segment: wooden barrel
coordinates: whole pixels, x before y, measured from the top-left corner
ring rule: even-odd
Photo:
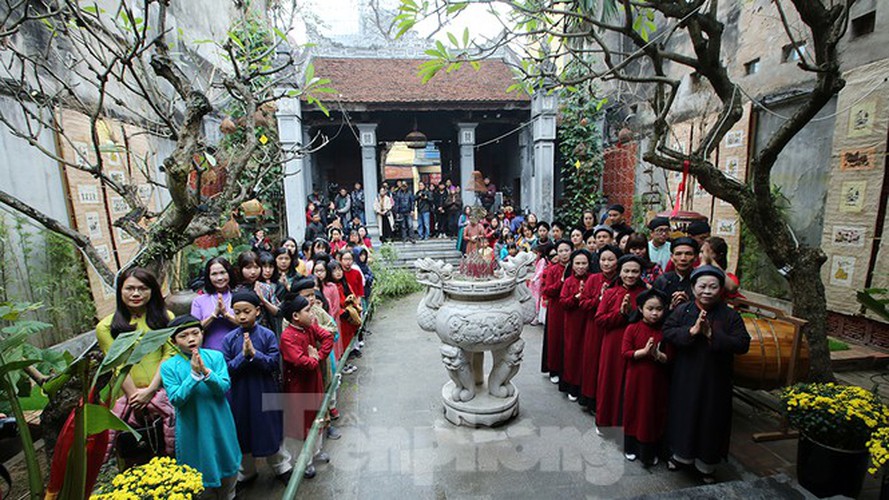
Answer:
[[[734,383],[740,387],[769,390],[787,385],[789,366],[792,353],[795,328],[793,323],[780,319],[773,319],[762,317],[754,317],[744,313],[744,321],[751,339],[749,351],[745,355],[736,356],[734,364]],[[799,353],[791,383],[805,378],[809,368],[809,352],[805,339],[801,336]]]

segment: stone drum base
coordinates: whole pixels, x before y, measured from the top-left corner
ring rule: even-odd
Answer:
[[[493,427],[503,424],[518,415],[519,409],[518,401],[519,393],[515,388],[513,395],[507,398],[500,398],[489,395],[487,383],[476,385],[476,396],[468,402],[455,402],[449,397],[455,386],[454,381],[449,381],[442,387],[442,397],[444,414],[446,419],[455,425],[473,427]]]

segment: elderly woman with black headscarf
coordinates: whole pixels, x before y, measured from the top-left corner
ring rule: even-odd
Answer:
[[[664,338],[675,347],[674,364],[669,407],[668,440],[673,454],[668,464],[671,469],[693,464],[706,483],[712,482],[716,465],[728,456],[732,415],[732,380],[734,355],[748,352],[750,338],[741,316],[725,304],[723,297],[725,274],[715,266],[703,265],[692,272],[691,277],[694,300],[678,305],[666,320],[664,327]]]

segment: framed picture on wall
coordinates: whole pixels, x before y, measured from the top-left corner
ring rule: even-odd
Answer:
[[[725,143],[727,148],[732,148],[739,147],[743,146],[744,140],[744,130],[734,130],[728,132],[725,137]]]
[[[872,98],[853,104],[850,110],[847,137],[857,137],[871,135],[877,110],[877,102],[876,98]]]
[[[718,219],[716,225],[716,234],[722,236],[733,236],[737,234],[737,219]]]
[[[120,243],[131,243],[136,240],[128,233],[121,228],[117,228],[118,239]]]
[[[111,257],[109,249],[107,245],[101,244],[103,245],[95,245],[95,249],[104,262],[111,263]]]
[[[102,237],[102,232],[101,221],[100,216],[98,212],[87,212],[83,215],[85,216],[87,233],[90,238],[95,239]]]
[[[862,227],[840,226],[833,226],[831,240],[834,246],[857,247],[863,247],[865,242],[866,234],[866,230]]]
[[[115,196],[111,198],[111,209],[112,213],[119,214],[127,213],[129,210],[129,206],[124,198]]]
[[[739,180],[740,159],[737,157],[727,157],[725,164],[725,174],[732,179]]]
[[[841,170],[847,171],[870,170],[875,167],[876,157],[877,153],[876,148],[868,148],[866,149],[859,149],[843,150],[841,153],[841,162],[840,164]]]
[[[78,186],[78,199],[81,204],[98,204],[100,200],[99,199],[99,190],[97,185],[93,184],[83,184]]]
[[[855,213],[861,212],[863,208],[867,185],[867,181],[844,181],[841,186],[839,210],[842,212]]]
[[[855,269],[856,261],[856,257],[838,255],[834,255],[832,259],[830,279],[830,284],[845,287],[851,287]]]

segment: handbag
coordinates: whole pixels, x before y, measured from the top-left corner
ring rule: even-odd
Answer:
[[[116,437],[114,449],[123,469],[146,464],[154,457],[169,455],[165,445],[164,426],[163,417],[151,415],[147,412],[137,412],[134,420],[137,422],[133,429],[140,435],[141,439],[137,439],[133,433],[127,432],[119,432]],[[121,420],[129,423],[133,410],[129,405]]]
[[[342,316],[345,318],[348,323],[357,327],[362,325],[362,320],[361,316],[362,308],[358,299],[350,295],[351,299],[344,308]]]

